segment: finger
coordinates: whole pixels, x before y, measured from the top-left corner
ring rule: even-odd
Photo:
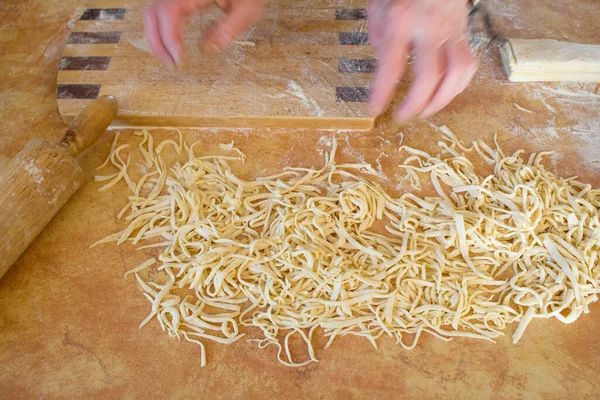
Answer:
[[[226,16],[207,32],[203,45],[203,50],[210,54],[221,50],[231,45],[240,34],[254,22],[258,19],[261,11],[261,7],[259,3],[255,2],[250,2],[246,3],[234,3]]]
[[[375,116],[382,114],[393,99],[397,90],[399,82],[406,69],[407,59],[410,43],[409,29],[412,16],[409,10],[401,3],[397,2],[387,8],[387,16],[385,22],[387,29],[384,40],[379,45],[378,62],[374,80],[371,86],[371,92],[369,102],[369,113]],[[392,21],[394,23],[386,23]]]
[[[414,43],[414,52],[415,56],[414,67],[414,81],[405,98],[398,108],[395,115],[395,119],[400,122],[405,121],[418,115],[422,111],[433,96],[442,78],[444,63],[443,53],[439,47],[439,41],[438,32],[424,32],[416,36]]]
[[[169,52],[161,40],[160,35],[158,21],[158,17],[154,6],[151,6],[143,11],[143,18],[145,34],[153,53],[168,67],[173,68],[174,64],[174,61]]]
[[[158,27],[161,40],[164,46],[169,53],[172,59],[178,64],[182,64],[183,60],[184,50],[181,34],[181,19],[183,12],[183,2],[171,1],[162,1],[155,7],[158,20]]]
[[[368,20],[369,44],[374,48],[375,52],[379,52],[381,44],[384,38],[385,16],[385,2],[380,0],[371,0],[367,6]]]
[[[478,60],[472,55],[465,38],[461,38],[457,41],[451,42],[447,42],[443,49],[445,54],[446,62],[446,74],[432,99],[422,112],[420,117],[427,117],[436,113],[445,107],[459,94],[467,87],[478,67]]]

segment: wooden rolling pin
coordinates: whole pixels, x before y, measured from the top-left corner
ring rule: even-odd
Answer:
[[[106,130],[116,116],[118,109],[117,100],[111,96],[104,96],[96,99],[73,121],[59,144],[43,139],[33,139],[25,147],[0,173],[0,225],[3,237],[0,241],[0,279],[78,188],[82,183],[84,174],[82,169],[75,158],[94,143]]]

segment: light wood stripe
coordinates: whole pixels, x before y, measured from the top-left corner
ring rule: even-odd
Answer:
[[[372,58],[373,52],[369,46],[349,46],[327,45],[313,46],[301,44],[271,45],[264,42],[258,42],[255,47],[234,45],[227,51],[226,56],[231,57],[235,55],[242,57],[277,60],[306,59],[308,53],[312,58],[321,59],[356,58]],[[139,58],[154,58],[153,54],[149,52],[149,47],[142,38],[129,41],[124,35],[119,45],[111,44],[87,44],[67,45],[63,53],[64,57],[105,56]],[[213,57],[209,58],[203,55],[196,49],[197,41],[193,40],[184,40],[185,45],[188,50],[188,62],[193,62],[194,58],[210,61]],[[139,48],[144,46],[144,50]]]
[[[262,90],[266,87],[277,87],[288,88],[295,85],[300,85],[307,80],[301,80],[302,73],[286,73],[290,76],[298,76],[295,80],[284,77],[285,75],[271,75],[265,74],[261,80],[257,80],[255,72],[243,70],[227,76],[217,75],[210,72],[191,74],[185,74],[178,72],[167,73],[163,76],[149,71],[140,71],[134,72],[130,70],[110,71],[110,66],[108,71],[90,70],[86,71],[68,70],[59,71],[57,77],[57,83],[92,84],[121,84],[124,88],[128,87],[131,92],[141,85],[152,85],[157,83],[178,85],[185,84],[197,87],[198,93],[203,93],[207,89],[215,87],[226,89],[231,85],[245,84],[257,91]],[[339,74],[332,71],[331,73],[314,75],[311,84],[329,88],[332,92],[336,86],[363,85],[369,85],[372,79],[372,74]],[[162,66],[157,66],[157,71],[161,70]]]
[[[279,36],[286,36],[310,33],[317,33],[332,32],[337,36],[339,32],[367,32],[367,21],[347,21],[325,20],[321,21],[293,20],[286,20],[284,21],[263,21],[242,36],[240,40],[266,40],[271,39],[275,40]],[[143,35],[143,22],[141,18],[130,21],[78,21],[75,25],[74,32],[103,32],[107,31],[128,32],[132,32],[137,33],[141,38]],[[199,21],[198,23],[192,24],[186,29],[185,36],[200,39],[201,35],[209,25],[209,21]]]

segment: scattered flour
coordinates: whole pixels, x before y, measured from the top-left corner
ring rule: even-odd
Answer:
[[[320,149],[323,148],[330,148],[333,144],[333,140],[331,135],[324,135],[320,137],[317,143]]]
[[[572,133],[579,135],[595,135],[600,137],[600,116],[599,116],[585,121],[583,121],[574,126],[573,127]],[[600,148],[596,149],[600,154]]]
[[[548,110],[552,112],[556,112],[555,108],[548,104],[547,100],[547,96],[544,95],[541,91],[536,89],[533,94],[533,99],[536,100],[540,101]]]
[[[24,161],[23,165],[23,169],[25,169],[29,174],[32,178],[35,183],[39,184],[44,181],[44,176],[43,178],[42,172],[34,163],[33,161],[30,161],[26,163]]]
[[[315,116],[319,117],[323,116],[324,113],[318,102],[311,98],[307,97],[301,87],[294,81],[290,80],[288,84],[289,88],[288,93],[298,98],[306,108],[312,108],[314,110]]]
[[[72,30],[75,28],[76,22],[80,19],[82,11],[82,9],[78,9],[72,14],[66,24],[66,27],[71,30]]]
[[[579,150],[579,153],[585,163],[596,171],[600,171],[600,138],[598,132],[600,131],[596,131],[598,135],[594,137],[590,136],[585,136],[581,138],[582,145]]]
[[[342,153],[352,158],[352,162],[354,162],[362,164],[367,164],[366,160],[363,154],[359,151],[352,147],[348,144],[348,146],[347,146],[342,149]]]
[[[545,106],[552,111],[555,109],[547,104],[547,100],[549,99],[561,105],[584,105],[586,106],[596,104],[600,105],[600,93],[596,93],[596,84],[558,83],[556,84],[545,84],[534,89],[533,90],[534,99],[542,101]]]
[[[570,135],[574,138],[574,149],[577,153],[582,165],[600,172],[600,95],[595,84],[561,82],[563,83],[548,83],[536,85],[528,85],[527,87],[534,99],[539,101],[553,114],[543,126],[533,128],[526,130],[521,127],[513,128],[514,136],[520,135],[533,134],[533,137],[540,140],[557,139],[561,136]],[[555,169],[560,166],[562,158],[561,154],[555,154],[551,160]],[[557,126],[557,117],[560,113],[567,118],[568,126]]]
[[[488,0],[485,5],[490,10],[491,14],[498,18],[502,17],[511,20],[518,18],[519,14],[519,8],[517,2],[508,2],[505,0]]]
[[[101,21],[116,21],[120,19],[120,17],[115,14],[111,12],[108,12],[104,10],[101,10],[99,14],[99,16],[98,20]]]

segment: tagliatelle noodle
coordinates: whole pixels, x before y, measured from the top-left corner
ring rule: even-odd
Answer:
[[[278,349],[278,360],[286,365],[301,366],[316,360],[312,334],[319,327],[329,339],[327,348],[337,336],[353,335],[365,337],[374,345],[382,335],[390,336],[407,349],[414,348],[423,332],[448,341],[455,336],[491,340],[503,334],[508,324],[518,322],[512,341],[518,341],[533,318],[556,318],[565,323],[574,322],[598,298],[600,278],[598,255],[600,248],[599,191],[573,179],[557,178],[541,165],[544,154],[532,155],[526,163],[519,152],[506,156],[498,145],[493,149],[480,140],[468,149],[446,127],[442,127],[441,152],[435,155],[404,146],[409,155],[402,167],[417,185],[420,174],[427,174],[438,196],[420,197],[410,193],[394,199],[379,186],[358,174],[374,170],[367,164],[335,165],[336,140],[321,169],[287,168],[280,174],[245,182],[232,173],[232,163],[245,162],[245,155],[231,143],[219,148],[234,155],[196,156],[195,145],[187,146],[179,131],[179,141],[168,140],[156,145],[148,131],[136,133],[143,138],[138,147],[148,171],[136,184],[128,175],[131,153],[124,159],[123,152],[131,147],[114,142],[105,165],[112,164],[118,172],[96,179],[109,182],[99,190],[106,190],[125,179],[132,195],[120,214],[129,226],[99,242],[146,243],[143,248],[158,247],[160,255],[131,270],[153,307],[141,326],[156,318],[167,334],[199,344],[202,350],[201,365],[206,365],[205,340],[229,344],[243,337],[240,327],[258,327],[264,338],[253,340],[262,348],[274,344]],[[494,168],[493,175],[479,176],[466,153],[476,153]],[[160,154],[168,144],[188,160],[169,167]],[[296,334],[306,345],[308,357],[302,361],[290,351],[290,339]],[[142,279],[140,272],[156,265],[163,274],[151,280]],[[374,231],[374,223],[384,223],[385,233]]]

